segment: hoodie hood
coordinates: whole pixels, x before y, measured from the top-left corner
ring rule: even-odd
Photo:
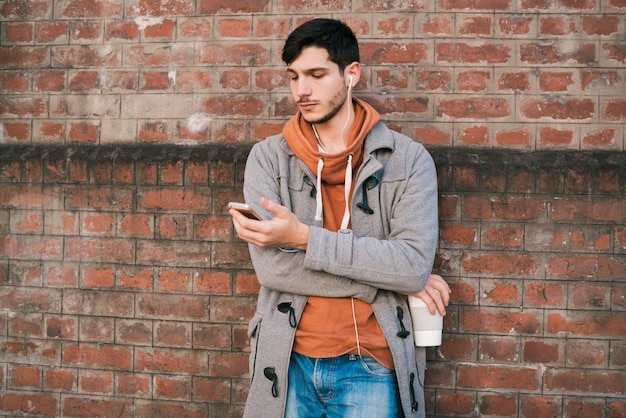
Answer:
[[[352,189],[351,185],[357,170],[363,160],[364,139],[372,129],[380,121],[381,116],[375,109],[365,102],[355,98],[353,102],[355,114],[354,122],[349,133],[347,148],[339,153],[331,154],[319,150],[317,140],[311,124],[305,121],[300,111],[286,123],[283,132],[287,143],[296,156],[303,161],[312,172],[317,173],[317,219],[322,220],[325,228],[335,230],[349,227],[349,203],[351,199]]]

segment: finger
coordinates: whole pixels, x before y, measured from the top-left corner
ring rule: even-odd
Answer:
[[[446,307],[448,304],[448,295],[445,291],[443,294],[434,286],[425,289],[428,295],[431,299],[436,307],[437,311],[444,317],[446,313]]]
[[[445,286],[440,286],[434,285],[433,289],[437,294],[432,297],[437,300],[441,300],[442,304],[446,306],[448,306],[450,298],[450,292],[449,292],[447,287]]]
[[[431,298],[430,299],[429,303],[427,303],[428,308],[431,315],[435,315],[437,311],[440,315],[445,315],[445,309],[443,309],[444,314],[443,312],[442,314],[442,310],[440,306],[435,299]]]
[[[450,298],[451,290],[449,286],[445,280],[440,276],[435,274],[431,274],[429,278],[429,282],[432,286],[434,288],[439,292],[445,306],[448,306]]]
[[[262,197],[261,200],[261,206],[265,209],[275,214],[276,214],[280,207],[277,203],[271,200],[264,197]]]
[[[446,307],[447,305],[442,297],[441,293],[435,290],[430,290],[429,295],[431,298],[436,309],[442,316],[446,316]],[[434,315],[434,312],[430,312],[433,313]]]
[[[435,274],[431,274],[431,277],[435,283],[439,286],[438,288],[439,290],[444,292],[445,293],[451,293],[451,290],[447,282],[439,275]]]
[[[232,217],[234,226],[238,237],[243,240],[247,242],[259,245],[260,242],[259,239],[261,235],[258,231],[261,221],[253,220],[247,217],[232,208],[229,212]]]
[[[244,216],[237,211],[233,209],[229,210],[229,212],[230,216],[231,215],[234,227],[238,237],[242,239],[244,239],[245,234],[246,236],[246,231],[244,226],[242,224],[243,219],[244,221],[245,216]]]
[[[428,289],[425,289],[414,295],[417,297],[421,299],[426,305],[431,315],[434,315],[436,311],[438,309],[435,302],[428,292]]]
[[[274,219],[284,219],[288,218],[288,217],[291,212],[289,209],[269,199],[263,197],[261,200],[261,204],[263,208],[274,214]]]
[[[244,216],[237,211],[233,209],[229,209],[229,213],[232,218],[235,229],[236,229],[238,233],[240,228],[241,222],[241,217],[243,217]]]

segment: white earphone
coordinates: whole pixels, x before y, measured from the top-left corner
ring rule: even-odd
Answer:
[[[343,139],[343,134],[347,126],[350,119],[351,108],[351,104],[348,104],[347,118],[343,128],[342,127],[341,136]],[[347,92],[348,98],[351,103],[352,100],[351,96],[352,92],[351,91],[352,87],[353,77],[354,76],[350,75],[349,80],[348,90]]]

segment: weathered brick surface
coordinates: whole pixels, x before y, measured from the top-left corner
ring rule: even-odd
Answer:
[[[76,147],[10,146],[2,148],[0,223],[3,229],[0,298],[4,385],[3,412],[18,414],[27,398],[46,411],[38,414],[77,416],[114,410],[122,414],[130,405],[147,413],[180,413],[204,416],[214,409],[238,417],[247,386],[247,339],[244,326],[253,313],[258,286],[244,244],[235,237],[224,203],[241,195],[241,172],[248,148],[223,145],[196,147],[124,146],[94,150],[83,145]],[[623,223],[626,216],[626,159],[621,152],[601,152],[473,150],[430,147],[439,172],[441,233],[436,269],[450,281],[454,294],[445,321],[444,345],[428,351],[430,363],[426,379],[429,411],[436,415],[469,415],[477,409],[484,415],[529,416],[585,410],[596,416],[620,416],[626,396],[625,355],[626,316],[624,310],[626,255]],[[54,167],[54,182],[28,175],[28,167]],[[148,183],[142,167],[152,166],[155,174]],[[82,165],[84,175],[73,177],[71,168]],[[595,410],[599,398],[610,407]]]
[[[111,1],[94,3],[72,0],[65,1],[5,2],[0,12],[3,24],[0,39],[0,110],[3,143],[41,143],[109,145],[121,143],[175,143],[252,142],[279,130],[280,123],[293,112],[279,55],[280,43],[293,27],[310,16],[329,14],[345,19],[360,36],[365,72],[355,92],[371,100],[396,128],[408,134],[417,134],[424,142],[438,145],[500,147],[523,149],[624,149],[625,87],[624,4],[618,0],[568,2],[524,1],[519,4],[509,1],[471,2],[427,1],[328,3],[285,1],[264,2],[164,1]]]
[[[244,161],[251,144],[279,131],[295,110],[280,54],[281,43],[294,27],[314,15],[343,18],[360,38],[364,72],[353,93],[368,100],[393,128],[426,144],[438,166],[440,238],[435,268],[451,283],[454,297],[446,318],[443,346],[428,350],[427,411],[433,416],[626,417],[626,201],[626,45],[626,2],[622,0],[547,1],[471,0],[317,2],[296,0],[37,0],[0,2],[0,416],[240,417],[248,388],[246,324],[252,314],[258,286],[245,245],[235,237],[225,204],[240,199]]]

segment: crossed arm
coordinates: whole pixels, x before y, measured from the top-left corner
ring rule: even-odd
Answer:
[[[261,247],[277,248],[288,247],[306,251],[310,230],[309,226],[299,221],[297,217],[287,208],[263,197],[261,203],[264,209],[275,214],[271,220],[259,221],[247,218],[232,208],[229,212],[232,217],[235,228],[239,237],[249,243]],[[451,289],[443,278],[436,274],[430,274],[423,290],[414,294],[425,302],[432,314],[437,310],[445,316],[445,308],[449,303]]]

